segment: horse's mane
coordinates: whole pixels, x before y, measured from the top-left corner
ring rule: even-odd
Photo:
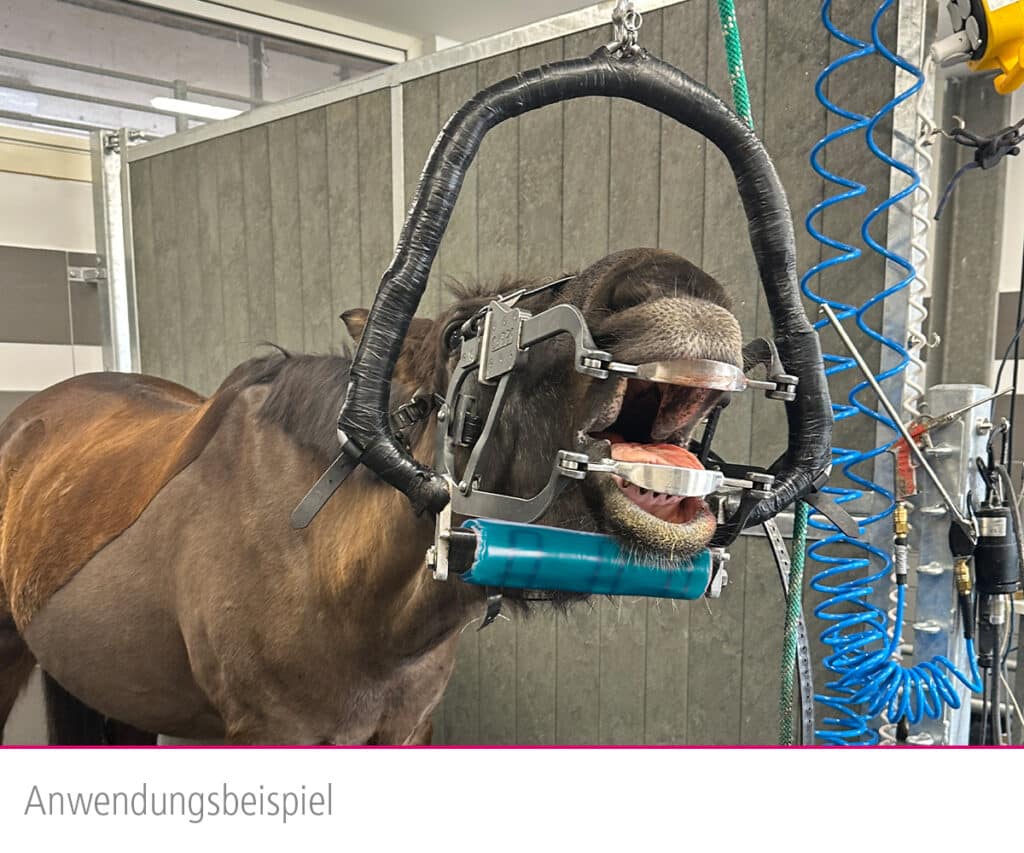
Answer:
[[[218,391],[234,386],[241,388],[260,385],[270,386],[268,395],[259,412],[260,420],[278,426],[303,448],[313,452],[322,464],[330,463],[340,450],[337,435],[337,418],[347,385],[352,356],[347,346],[338,354],[325,355],[293,353],[276,344],[265,343],[272,350],[241,363],[227,376]],[[495,282],[462,282],[451,280],[445,284],[451,294],[453,306],[481,304],[493,296],[533,283],[505,278]],[[435,363],[438,340],[421,341],[415,348],[415,363],[427,370]]]
[[[276,424],[298,444],[316,455],[319,461],[326,464],[338,454],[337,418],[347,384],[351,358],[349,353],[322,355],[292,353],[272,343],[273,351],[250,359],[237,366],[223,382],[218,392],[233,386],[239,389],[260,385],[269,386],[269,392],[257,415],[261,421]]]

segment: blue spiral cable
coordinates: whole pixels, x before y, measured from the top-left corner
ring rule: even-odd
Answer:
[[[817,304],[828,303],[841,320],[851,318],[867,336],[898,356],[895,365],[875,375],[881,383],[904,372],[909,362],[907,348],[871,327],[865,315],[894,294],[908,287],[915,277],[914,265],[873,238],[872,225],[893,207],[914,194],[922,182],[917,171],[881,150],[874,136],[879,125],[903,102],[914,97],[925,81],[920,69],[893,53],[881,40],[878,27],[895,0],[883,0],[872,19],[870,43],[853,37],[836,26],[831,17],[832,0],[822,0],[821,17],[825,30],[852,50],[829,64],[816,78],[815,95],[828,112],[848,122],[819,141],[810,152],[810,165],[823,180],[841,190],[812,207],[805,220],[807,231],[822,244],[837,253],[813,266],[801,279],[802,293]],[[955,680],[975,691],[982,689],[973,642],[966,641],[971,674],[965,676],[943,655],[909,668],[902,666],[899,645],[903,630],[906,587],[899,584],[892,627],[887,612],[871,601],[875,585],[890,582],[891,555],[869,543],[880,539],[870,529],[891,516],[896,505],[893,492],[856,469],[888,451],[898,436],[895,424],[875,406],[874,398],[860,399],[871,386],[864,380],[853,387],[845,401],[832,404],[836,423],[863,415],[891,430],[894,438],[870,450],[834,447],[833,464],[853,486],[829,486],[824,489],[839,504],[880,502],[883,508],[862,519],[859,538],[848,537],[825,519],[814,516],[810,525],[831,535],[808,548],[810,559],[824,566],[810,581],[811,588],[827,597],[813,612],[829,625],[821,634],[821,642],[831,650],[823,664],[832,676],[815,700],[827,710],[816,735],[822,742],[839,745],[876,744],[880,737],[870,722],[883,713],[892,722],[905,718],[912,724],[942,715],[944,706],[960,707]],[[858,306],[825,297],[812,290],[810,284],[826,271],[860,259],[862,250],[823,233],[817,225],[828,208],[867,194],[867,186],[829,170],[820,160],[828,145],[843,137],[862,132],[873,155],[908,178],[909,185],[890,196],[866,216],[859,231],[864,244],[905,275]],[[915,82],[869,117],[849,110],[831,101],[825,91],[830,76],[844,66],[870,56],[879,56],[913,76]],[[850,356],[824,354],[827,377],[858,367]]]

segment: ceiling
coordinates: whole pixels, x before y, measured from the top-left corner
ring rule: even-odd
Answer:
[[[461,42],[465,42],[555,16],[576,9],[594,5],[592,0],[481,0],[287,0],[293,5],[354,19],[393,30],[419,35],[439,35]]]

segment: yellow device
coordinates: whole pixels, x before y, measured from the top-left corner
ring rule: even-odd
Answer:
[[[981,72],[994,70],[1000,72],[993,82],[998,93],[1008,95],[1024,84],[1024,0],[947,0],[947,6],[953,25],[953,34],[935,44],[932,49],[932,55],[939,64],[945,66],[966,62],[972,71]]]

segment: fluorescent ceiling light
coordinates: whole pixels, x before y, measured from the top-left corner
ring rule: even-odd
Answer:
[[[217,106],[193,101],[164,97],[153,97],[149,103],[155,108],[184,115],[201,119],[214,120],[220,120],[230,118],[241,114],[241,110]]]

